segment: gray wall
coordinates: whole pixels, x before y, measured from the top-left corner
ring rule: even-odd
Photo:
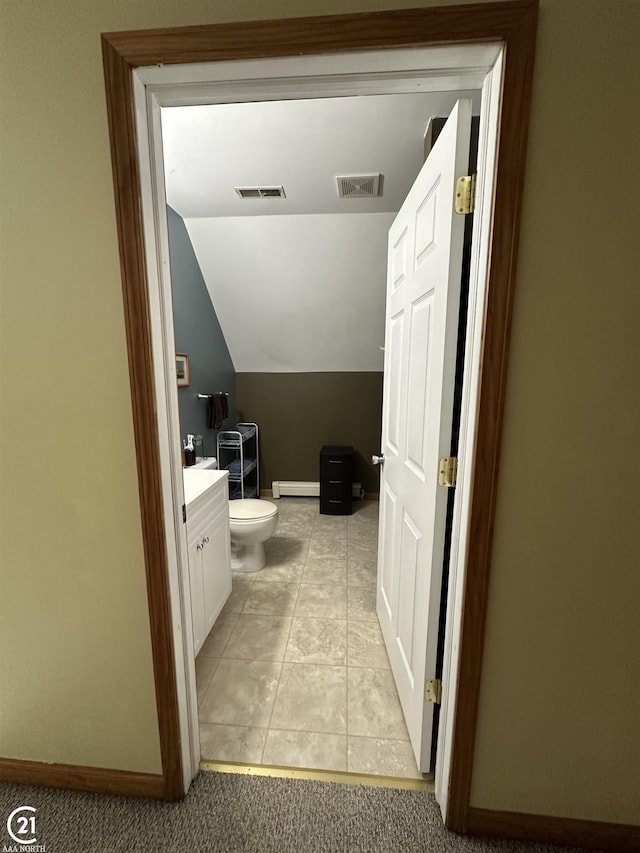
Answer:
[[[319,452],[323,444],[338,444],[353,445],[355,450],[355,480],[361,482],[366,492],[379,492],[379,472],[371,464],[371,455],[379,453],[381,446],[382,372],[312,372],[308,373],[237,373],[238,410],[241,419],[258,422],[260,429],[261,459],[261,487],[269,489],[273,479],[318,481],[319,477]]]
[[[198,393],[229,392],[229,419],[224,421],[223,427],[230,428],[236,421],[236,384],[233,364],[189,237],[182,218],[168,206],[167,210],[176,351],[189,354],[190,386],[178,388],[181,436],[191,433],[204,435],[206,455],[215,455],[215,430],[207,429],[206,420],[207,402],[198,399]]]

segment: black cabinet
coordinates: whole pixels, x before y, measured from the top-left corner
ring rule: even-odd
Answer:
[[[354,460],[353,446],[324,445],[320,453],[320,513],[334,515],[350,515],[352,511],[352,492]]]

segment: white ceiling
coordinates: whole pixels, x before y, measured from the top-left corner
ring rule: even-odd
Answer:
[[[201,270],[206,271],[206,283],[237,372],[381,371],[383,367],[384,319],[387,234],[395,214],[384,213],[339,216],[324,214],[302,216],[242,217],[185,220]]]
[[[162,122],[167,202],[182,218],[338,213],[366,213],[397,212],[422,163],[424,134],[431,115],[447,116],[458,97],[474,97],[474,107],[479,110],[479,92],[401,94],[163,108]],[[379,198],[338,199],[336,175],[382,173],[384,194]],[[286,199],[241,200],[234,191],[234,186],[281,186],[285,187]]]
[[[447,116],[458,97],[472,97],[475,113],[479,112],[479,92],[403,94],[163,108],[162,120],[167,202],[184,220],[237,372],[382,371],[386,266],[386,232],[422,165],[425,129],[431,116]],[[384,176],[382,198],[339,199],[334,176],[379,172]],[[233,186],[275,186],[284,185],[286,199],[240,200]]]

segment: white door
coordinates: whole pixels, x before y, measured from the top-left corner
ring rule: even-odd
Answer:
[[[457,103],[389,231],[382,439],[383,463],[380,492],[380,530],[377,587],[377,612],[419,770],[429,770],[434,705],[425,702],[425,681],[434,677],[443,561],[447,488],[438,485],[438,458],[449,455],[450,448],[464,226],[464,217],[454,212],[455,179],[467,173],[472,102],[464,100]]]

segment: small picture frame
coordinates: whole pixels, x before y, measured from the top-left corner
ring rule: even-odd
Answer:
[[[178,387],[182,387],[189,386],[190,382],[189,375],[189,356],[185,353],[176,353],[176,363],[177,383]]]

